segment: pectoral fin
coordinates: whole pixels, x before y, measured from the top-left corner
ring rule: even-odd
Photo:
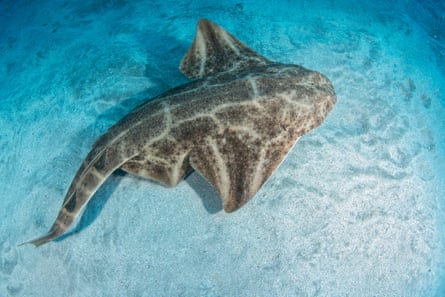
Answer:
[[[203,19],[199,21],[197,30],[194,41],[186,54],[181,61],[180,68],[185,75],[190,78],[201,78],[207,75],[228,71],[239,71],[245,69],[266,65],[271,63],[269,60],[252,50],[221,27],[206,19]]]
[[[196,147],[191,151],[190,158],[190,165],[198,172],[209,181],[218,192],[222,199],[225,212],[232,212],[238,209],[253,197],[264,183],[272,174],[285,157],[293,145],[295,140],[291,141],[276,139],[269,141],[263,141],[248,134],[239,131],[227,129],[223,134],[208,139],[203,145]]]

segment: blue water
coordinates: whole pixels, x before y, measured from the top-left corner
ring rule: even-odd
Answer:
[[[442,1],[309,1],[158,1],[18,1],[0,1],[0,296],[445,296],[445,7]],[[280,168],[245,207],[230,215],[219,210],[216,193],[195,173],[172,189],[122,173],[114,174],[95,195],[75,233],[38,248],[16,245],[47,232],[56,216],[72,178],[97,137],[124,115],[146,99],[188,81],[178,70],[178,65],[194,36],[197,21],[201,16],[215,21],[258,52],[275,61],[298,64],[322,72],[331,79],[338,95],[338,102],[322,126],[301,138]]]

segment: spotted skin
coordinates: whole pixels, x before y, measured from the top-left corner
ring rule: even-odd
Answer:
[[[231,212],[240,208],[254,195],[280,164],[292,147],[302,135],[321,124],[336,102],[335,90],[329,80],[321,74],[296,65],[289,65],[272,62],[256,53],[219,26],[207,20],[201,20],[193,43],[179,66],[185,75],[196,80],[173,89],[145,103],[127,115],[98,139],[77,172],[68,191],[58,216],[48,234],[29,242],[38,246],[50,241],[65,233],[80,216],[87,203],[102,184],[116,169],[120,168],[132,174],[153,180],[173,188],[190,170],[195,170],[208,180],[218,192],[226,212]]]

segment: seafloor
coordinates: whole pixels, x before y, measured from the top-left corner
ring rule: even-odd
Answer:
[[[445,8],[442,1],[172,1],[17,1],[0,1],[0,296],[445,296],[445,136]],[[77,229],[71,235],[38,248],[16,245],[47,232],[54,220],[73,176],[94,142],[111,125],[144,100],[187,81],[177,67],[193,38],[197,20],[203,17],[214,20],[261,54],[275,61],[299,64],[326,74],[332,81],[338,96],[338,102],[322,126],[301,138],[280,168],[246,206],[232,214],[223,213],[215,192],[195,173],[172,189],[120,172],[112,176],[94,197]]]

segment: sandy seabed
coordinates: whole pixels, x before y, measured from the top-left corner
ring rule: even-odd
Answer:
[[[119,1],[8,1],[0,3],[0,162],[0,296],[445,296],[445,136],[445,38],[444,5],[410,0],[399,6],[381,1],[345,2],[321,1],[201,1]],[[187,81],[177,67],[193,38],[197,20],[202,17],[214,20],[258,52],[275,61],[298,64],[322,72],[332,80],[339,100],[322,126],[302,137],[279,169],[245,207],[229,215],[222,211],[217,195],[196,172],[172,189],[120,172],[113,175],[96,194],[75,231],[61,239],[38,248],[16,245],[47,232],[56,216],[72,178],[97,137],[124,115],[145,100]]]

